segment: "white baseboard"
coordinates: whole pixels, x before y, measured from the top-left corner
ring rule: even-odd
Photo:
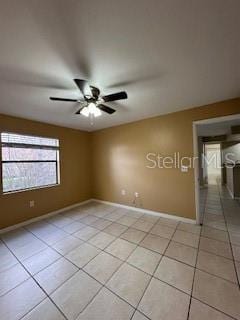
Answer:
[[[55,215],[72,209],[81,205],[83,205],[92,201],[94,201],[91,199],[90,199],[80,202],[74,204],[51,212],[34,218],[30,219],[27,220],[17,224],[1,229],[0,230],[0,234],[11,231],[16,229],[27,225],[31,223],[39,221]]]
[[[196,220],[188,218],[181,217],[176,215],[172,215],[165,213],[163,213],[146,209],[124,205],[117,203],[95,199],[92,199],[92,201],[96,201],[97,202],[106,204],[114,206],[121,208],[125,208],[126,209],[144,213],[153,215],[161,217],[179,221],[194,224],[196,224]]]
[[[27,225],[34,222],[40,221],[42,220],[63,212],[66,211],[70,210],[78,206],[86,204],[93,201],[110,205],[117,207],[140,212],[157,216],[174,220],[182,221],[187,223],[196,224],[196,220],[168,214],[136,207],[134,207],[117,203],[95,199],[89,199],[82,202],[79,202],[74,204],[55,211],[39,216],[11,226],[1,229],[0,230],[0,234],[11,231],[16,229]]]
[[[235,197],[228,185],[226,183],[226,187],[232,199],[237,200],[239,200],[240,198],[240,197]]]

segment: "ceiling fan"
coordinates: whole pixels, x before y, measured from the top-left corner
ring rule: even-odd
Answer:
[[[79,79],[74,79],[75,84],[76,84],[83,96],[83,99],[69,99],[53,97],[50,97],[50,100],[56,101],[77,102],[81,104],[81,108],[74,114],[81,114],[87,117],[97,117],[101,115],[101,110],[109,114],[113,114],[116,110],[102,103],[116,101],[118,100],[127,99],[127,92],[123,91],[116,93],[103,96],[100,96],[100,90],[96,87],[89,85],[87,81]]]

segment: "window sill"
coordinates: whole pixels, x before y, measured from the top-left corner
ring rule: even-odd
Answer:
[[[5,192],[2,192],[2,196],[16,194],[16,193],[20,193],[29,191],[33,191],[45,189],[50,188],[59,187],[60,185],[60,183],[58,183],[56,184],[43,186],[31,188],[18,190]]]

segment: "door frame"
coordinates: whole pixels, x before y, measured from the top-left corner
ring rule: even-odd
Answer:
[[[196,159],[194,162],[194,175],[195,195],[195,204],[196,220],[196,224],[200,224],[201,222],[200,202],[200,198],[199,177],[199,160],[198,158],[199,154],[198,145],[198,141],[197,126],[203,124],[211,124],[220,122],[229,121],[236,119],[240,119],[240,114],[233,114],[235,115],[222,116],[200,120],[193,121],[192,125],[193,129],[193,153],[194,159]]]

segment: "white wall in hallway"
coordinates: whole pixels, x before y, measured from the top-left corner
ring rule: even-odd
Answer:
[[[231,153],[232,155],[231,154],[231,159],[235,161],[240,161],[240,143],[233,144],[231,143],[227,143],[223,145],[223,159],[225,158],[226,154],[227,154]]]
[[[221,153],[220,144],[206,144],[205,149],[206,150],[207,168],[208,184],[217,184],[217,180],[220,179],[221,179]]]

